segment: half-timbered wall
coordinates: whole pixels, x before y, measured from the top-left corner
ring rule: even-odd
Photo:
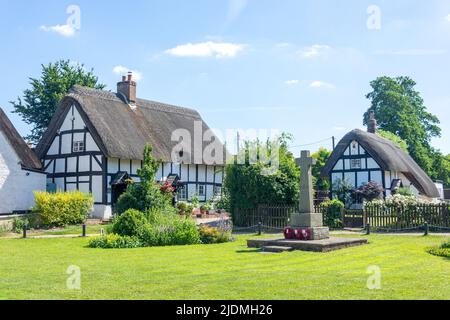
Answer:
[[[112,194],[111,181],[118,172],[126,172],[136,182],[140,182],[136,171],[144,165],[141,160],[122,159],[105,157],[91,135],[75,104],[69,110],[60,129],[54,138],[47,152],[46,156],[42,159],[47,176],[47,183],[54,183],[58,190],[66,191],[79,190],[85,192],[89,192],[93,194],[97,211],[101,212],[110,211],[107,207],[112,204]],[[216,194],[221,192],[223,177],[223,167],[200,165],[193,165],[169,163],[163,163],[158,170],[156,178],[160,181],[165,180],[169,174],[178,174],[186,185],[187,200],[192,199],[195,194],[199,194],[199,201],[204,202],[210,200]]]
[[[383,186],[385,186],[385,174],[382,170],[379,165],[366,151],[357,141],[353,141],[347,148],[341,158],[337,162],[331,173],[331,179],[332,185],[339,180],[344,180],[344,179],[352,184],[355,189],[365,184],[370,181],[374,181]]]
[[[355,189],[370,181],[374,181],[384,187],[386,196],[391,195],[391,184],[394,179],[400,179],[404,187],[410,187],[414,194],[419,195],[418,191],[407,178],[403,173],[394,171],[383,171],[378,163],[366,151],[357,141],[353,141],[347,148],[341,158],[337,162],[331,173],[331,179],[332,185],[336,181],[345,179],[351,183]]]
[[[104,204],[104,185],[103,176],[104,158],[102,153],[92,137],[75,105],[69,109],[69,110],[57,134],[54,138],[48,151],[43,160],[44,167],[47,174],[47,182],[55,184],[58,190],[67,191],[79,190],[85,192],[90,192],[94,195],[95,204]]]

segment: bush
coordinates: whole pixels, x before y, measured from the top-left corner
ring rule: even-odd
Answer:
[[[363,185],[354,191],[354,196],[359,196],[363,198],[364,200],[371,201],[377,199],[381,199],[383,195],[384,190],[383,187],[374,181],[369,181],[369,182]]]
[[[159,246],[182,245],[201,244],[200,236],[195,223],[193,220],[181,218],[177,216],[172,216],[162,223],[160,224],[147,224],[142,233],[141,240],[146,246]]]
[[[159,161],[152,157],[152,146],[146,146],[144,150],[144,164],[142,169],[138,169],[138,174],[140,178],[140,183],[129,184],[126,191],[119,197],[114,209],[119,215],[130,209],[138,210],[143,212],[151,208],[154,208],[167,210],[173,210],[172,204],[173,194],[169,189],[161,189],[161,185],[156,182],[156,174],[159,167]]]
[[[340,200],[334,199],[335,200],[331,200],[321,203],[320,206],[320,211],[322,212],[324,219],[324,224],[329,227],[332,228],[342,228],[343,226],[341,211],[344,207],[344,205]]]
[[[37,213],[40,221],[44,226],[57,226],[55,227],[79,224],[84,222],[93,208],[94,200],[91,194],[84,193],[77,191],[71,192],[59,192],[55,193],[41,192],[35,192],[35,204],[33,211]]]
[[[450,240],[447,240],[449,241],[443,243],[442,245],[435,247],[429,249],[428,252],[429,253],[433,255],[449,258],[450,258]]]
[[[140,241],[137,237],[122,236],[115,234],[108,234],[110,235],[100,237],[96,237],[89,240],[88,246],[92,248],[116,249],[127,248],[135,248],[143,246]]]
[[[199,228],[200,239],[203,244],[212,244],[229,242],[231,239],[231,233],[222,231],[217,228],[208,226],[209,225],[201,225]]]
[[[194,209],[194,205],[191,204],[187,202],[182,201],[178,201],[176,206],[180,215],[185,215],[189,216],[193,214],[192,213]]]
[[[414,193],[412,191],[410,187],[401,187],[396,189],[395,190],[395,194],[396,194],[409,197],[414,197]]]
[[[14,218],[13,221],[13,232],[17,233],[19,234],[23,232],[23,228],[26,227],[28,230],[29,226],[29,222],[27,218]]]
[[[213,209],[211,204],[210,203],[206,203],[204,204],[199,208],[203,211],[208,212],[212,210]]]
[[[121,215],[114,220],[112,228],[112,232],[119,235],[124,236],[139,236],[142,231],[147,223],[147,219],[143,213],[137,210],[129,209]]]

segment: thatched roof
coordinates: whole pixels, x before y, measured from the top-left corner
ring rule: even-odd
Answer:
[[[11,146],[19,158],[22,168],[30,170],[42,170],[42,165],[35,153],[33,151],[25,142],[2,109],[0,107],[0,131],[4,135]]]
[[[153,148],[153,155],[162,161],[171,162],[171,154],[173,147],[178,143],[171,141],[172,132],[178,129],[184,129],[190,132],[192,140],[191,157],[191,163],[200,165],[203,161],[194,161],[194,122],[200,122],[204,132],[209,129],[197,111],[185,108],[137,98],[135,111],[126,103],[120,95],[107,91],[97,90],[75,85],[62,101],[48,128],[37,148],[37,152],[40,157],[44,156],[48,149],[56,132],[61,125],[71,105],[76,104],[79,108],[86,125],[106,156],[115,158],[141,160],[143,156],[143,150],[146,144],[151,144]],[[209,144],[204,142],[202,148]],[[221,142],[220,147],[225,148]]]
[[[397,145],[391,141],[373,133],[369,133],[359,129],[355,129],[344,136],[338,144],[326,164],[322,171],[322,176],[326,177],[330,175],[331,171],[334,167],[352,141],[356,140],[370,155],[380,166],[383,171],[395,171],[402,172],[421,193],[431,198],[435,198],[439,197],[439,193],[434,183],[412,158]]]

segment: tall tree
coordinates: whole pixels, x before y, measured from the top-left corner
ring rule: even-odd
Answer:
[[[312,168],[312,174],[314,178],[315,186],[316,190],[328,190],[330,187],[330,183],[328,179],[321,177],[321,171],[325,165],[332,152],[324,148],[320,148],[319,150],[311,155],[316,161]]]
[[[380,129],[391,132],[404,140],[407,144],[409,153],[414,159],[431,177],[435,179],[439,178],[436,169],[436,157],[440,158],[442,155],[430,145],[431,138],[441,136],[441,130],[439,126],[439,119],[428,111],[419,92],[415,90],[416,82],[408,77],[398,77],[394,78],[383,76],[371,82],[372,91],[366,97],[371,100],[371,106],[364,115],[364,125],[368,122],[370,111],[374,110]]]
[[[99,89],[104,89],[106,85],[98,83],[98,77],[94,75],[93,69],[86,71],[83,64],[74,64],[67,60],[60,60],[56,62],[43,65],[40,78],[30,78],[31,89],[26,89],[23,93],[23,99],[18,96],[17,101],[11,101],[16,113],[20,114],[24,122],[32,126],[31,133],[25,138],[34,143],[39,142],[57,108],[59,103],[72,86],[79,85]]]

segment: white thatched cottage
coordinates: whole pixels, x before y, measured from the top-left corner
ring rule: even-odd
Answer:
[[[385,190],[385,195],[390,195],[393,189],[401,186],[408,187],[418,196],[430,199],[439,198],[439,192],[435,184],[413,159],[397,145],[391,141],[382,137],[377,134],[377,122],[372,112],[368,125],[368,132],[356,129],[346,134],[338,144],[330,157],[322,171],[322,176],[330,178],[332,184],[338,180],[348,180],[355,189],[370,181],[374,181],[381,185]]]
[[[146,144],[151,144],[153,148],[153,155],[162,161],[157,178],[162,181],[170,175],[178,175],[186,186],[178,196],[179,200],[189,200],[197,193],[200,201],[204,202],[221,193],[224,159],[224,146],[210,131],[197,111],[189,109],[136,98],[136,84],[130,74],[117,84],[117,93],[76,86],[64,98],[36,150],[48,175],[48,182],[53,183],[59,190],[79,190],[93,193],[95,200],[95,217],[108,218],[111,214],[111,207],[125,189],[125,180],[131,178],[138,182],[137,169],[142,166],[143,150]],[[215,144],[217,156],[212,160],[201,156],[209,147],[208,141]],[[177,134],[188,135],[189,139],[181,139]]]
[[[31,148],[24,141],[0,107],[0,214],[7,214],[30,210],[34,203],[34,191],[42,191],[46,189],[46,176],[42,169],[41,163]]]

